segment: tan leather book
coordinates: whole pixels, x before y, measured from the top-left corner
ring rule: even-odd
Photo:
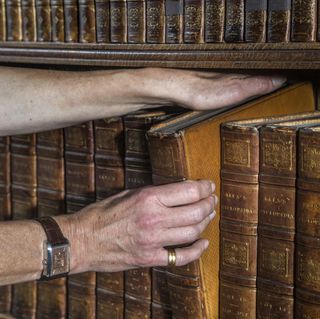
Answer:
[[[21,0],[6,0],[6,31],[6,37],[7,41],[22,41],[22,21],[21,4]]]
[[[36,13],[35,0],[21,0],[22,23],[22,35],[23,41],[28,41],[32,42],[37,41],[37,36],[36,17]]]
[[[0,1],[0,41],[5,41],[6,39],[6,5],[5,0],[1,0],[3,1]]]
[[[127,12],[128,18],[127,16],[128,32],[128,43],[146,43],[146,4],[145,0],[127,0]]]
[[[220,195],[220,164],[221,160],[220,147],[220,124],[229,121],[253,118],[259,116],[273,116],[286,114],[289,106],[292,113],[296,113],[304,107],[313,111],[315,106],[313,90],[311,83],[303,83],[286,87],[274,93],[243,104],[237,107],[233,106],[208,112],[189,112],[185,114],[164,122],[152,128],[148,133],[149,147],[154,183],[159,184],[188,179],[212,179],[216,185],[216,193]],[[219,269],[220,233],[219,229],[220,215],[220,208],[216,207],[217,216],[204,232],[203,237],[210,240],[210,244],[207,250],[199,260],[184,267],[178,267],[167,269],[167,278],[169,287],[170,301],[174,318],[206,318],[215,319],[219,318]],[[237,298],[233,294],[227,298]]]
[[[95,8],[95,4],[94,0],[79,0],[79,42],[88,43],[92,43],[96,42],[96,21]]]
[[[109,0],[95,0],[96,23],[97,41],[99,43],[106,43],[110,42],[110,11],[109,4],[110,6]]]
[[[296,318],[316,318],[320,316],[320,291],[319,268],[320,262],[319,247],[319,214],[320,192],[320,126],[301,129],[299,133],[298,147],[299,151],[298,156],[298,165],[297,224],[297,231],[295,269],[296,298],[295,313]]]
[[[204,29],[205,37],[205,42],[209,43],[212,42],[223,42],[224,38],[225,13],[225,4],[224,0],[205,0],[205,31]]]
[[[146,43],[165,43],[165,0],[146,0],[146,25],[147,23],[146,32]]]
[[[113,43],[126,43],[127,41],[127,1],[125,0],[110,0],[110,41]]]
[[[51,35],[52,37],[51,28],[51,13],[50,0],[35,0],[36,9],[37,31],[37,41],[42,42],[48,42],[52,40]]]
[[[238,42],[244,42],[244,25],[245,13],[244,0],[226,0],[226,13],[225,36],[225,41],[233,43]]]
[[[76,0],[65,0],[63,1],[64,5],[64,16],[65,26],[64,24],[65,32],[65,42],[78,42],[79,37],[78,32],[79,28],[78,27],[78,1]]]
[[[245,0],[245,42],[266,42],[266,31],[267,9],[267,0]]]
[[[65,32],[64,25],[64,11],[63,0],[51,0],[51,12],[52,32],[52,41],[55,42],[64,42],[65,37],[64,30]]]

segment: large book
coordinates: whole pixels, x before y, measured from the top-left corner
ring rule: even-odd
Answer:
[[[64,11],[63,0],[51,0],[51,12],[52,32],[52,41],[55,42],[64,42],[65,37],[64,30],[65,32],[64,25]]]
[[[220,124],[228,121],[254,118],[258,116],[272,116],[286,114],[288,106],[292,104],[291,112],[295,113],[301,109],[301,105],[307,105],[314,110],[314,98],[311,84],[305,83],[289,86],[274,93],[243,104],[237,107],[233,106],[207,112],[189,112],[185,114],[164,122],[152,128],[148,133],[150,155],[154,182],[160,184],[189,179],[193,180],[202,179],[209,179],[215,181],[217,194],[220,194]],[[177,267],[167,270],[167,278],[169,289],[170,301],[174,318],[219,318],[219,268],[220,234],[219,229],[220,209],[216,207],[216,217],[203,233],[203,237],[210,240],[209,247],[200,259],[184,267]],[[224,297],[230,300],[238,297],[233,294],[228,294]],[[228,263],[228,258],[221,260],[221,263]],[[237,241],[235,245],[242,245]]]
[[[145,0],[127,0],[127,10],[128,18],[127,16],[128,32],[128,43],[146,43],[146,5]]]
[[[205,0],[205,31],[204,29],[205,37],[205,42],[223,42],[224,36],[225,13],[225,4],[224,0]]]
[[[0,3],[0,41],[6,41],[6,8],[6,4],[5,0],[1,0]]]
[[[65,32],[65,42],[78,42],[78,1],[76,0],[65,0],[63,1],[64,5],[64,16],[65,26],[64,24]]]
[[[204,0],[185,0],[184,3],[184,43],[200,43],[204,42]]]
[[[94,0],[79,0],[78,5],[79,3],[79,42],[85,43],[89,43],[96,42],[96,21],[95,8],[95,4]]]
[[[29,135],[21,135],[11,137],[11,174],[12,218],[16,220],[25,219],[31,219],[37,217],[37,189],[36,166],[36,134],[31,134]],[[37,283],[34,281],[25,283],[13,285],[12,310],[13,315],[22,319],[36,319]]]
[[[165,0],[146,0],[146,43],[164,43],[165,41]]]
[[[94,122],[95,142],[95,159],[96,193],[96,198],[98,201],[122,191],[125,187],[124,182],[124,131],[122,118],[118,117],[114,118],[98,120]],[[124,312],[124,272],[117,272],[115,273],[97,273],[97,319],[111,318],[122,319]]]
[[[234,43],[235,42],[244,42],[244,27],[245,13],[244,0],[226,0],[226,13],[225,36],[225,41]]]
[[[126,43],[127,41],[127,1],[125,0],[110,0],[110,41],[116,43]]]
[[[21,4],[22,24],[22,35],[23,41],[29,41],[33,42],[37,40],[37,34],[36,29],[37,31],[36,22],[36,15],[35,0],[21,0]]]
[[[67,208],[67,213],[75,213],[91,203],[95,201],[95,179],[94,156],[94,143],[93,122],[86,123],[72,126],[64,129],[65,147],[66,202]],[[96,310],[96,298],[95,294],[96,282],[96,274],[93,271],[69,276],[68,281],[68,318],[95,318]]]
[[[9,41],[21,41],[22,39],[22,21],[21,4],[21,0],[6,0],[6,40]]]
[[[35,0],[36,11],[37,29],[37,41],[42,42],[47,42],[51,41],[51,13],[50,0]]]
[[[245,3],[245,38],[244,36],[246,42],[266,42],[266,31],[267,9],[267,0],[246,0]]]
[[[320,126],[301,129],[299,133],[298,150],[298,164],[297,225],[297,231],[295,269],[296,298],[295,303],[295,314],[296,318],[318,318],[320,315],[320,278],[319,274],[320,264],[320,244],[319,212],[320,194]]]
[[[183,41],[183,1],[181,0],[167,0],[166,2],[165,13],[165,18],[166,24],[165,28],[166,34],[166,43],[182,43]]]
[[[37,134],[37,165],[38,207],[38,217],[49,216],[57,216],[66,212],[65,205],[65,179],[64,156],[64,150],[63,129],[42,132]],[[37,318],[51,319],[53,317],[57,319],[62,319],[66,318],[66,278],[61,278],[45,282],[38,282],[38,289],[37,312]]]

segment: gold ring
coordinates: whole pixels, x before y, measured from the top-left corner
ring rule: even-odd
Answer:
[[[169,248],[168,250],[167,248],[168,254],[168,266],[175,266],[176,264],[176,253],[175,249],[171,248]]]

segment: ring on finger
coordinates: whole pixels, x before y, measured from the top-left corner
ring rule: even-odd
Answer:
[[[176,264],[176,253],[175,249],[171,248],[167,248],[168,254],[168,266],[175,266]]]

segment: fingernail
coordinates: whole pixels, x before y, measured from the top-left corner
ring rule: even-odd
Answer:
[[[213,196],[215,205],[217,205],[219,201],[219,200],[218,196],[214,194]]]
[[[278,87],[282,86],[287,80],[285,77],[280,77],[280,76],[278,77],[273,77],[272,82],[273,86]]]
[[[212,180],[211,182],[211,184],[212,194],[215,190],[215,184]]]
[[[209,245],[209,241],[207,239],[204,244],[205,248],[206,249],[207,249]]]
[[[213,211],[209,216],[210,220],[213,220],[216,215],[216,211]]]

